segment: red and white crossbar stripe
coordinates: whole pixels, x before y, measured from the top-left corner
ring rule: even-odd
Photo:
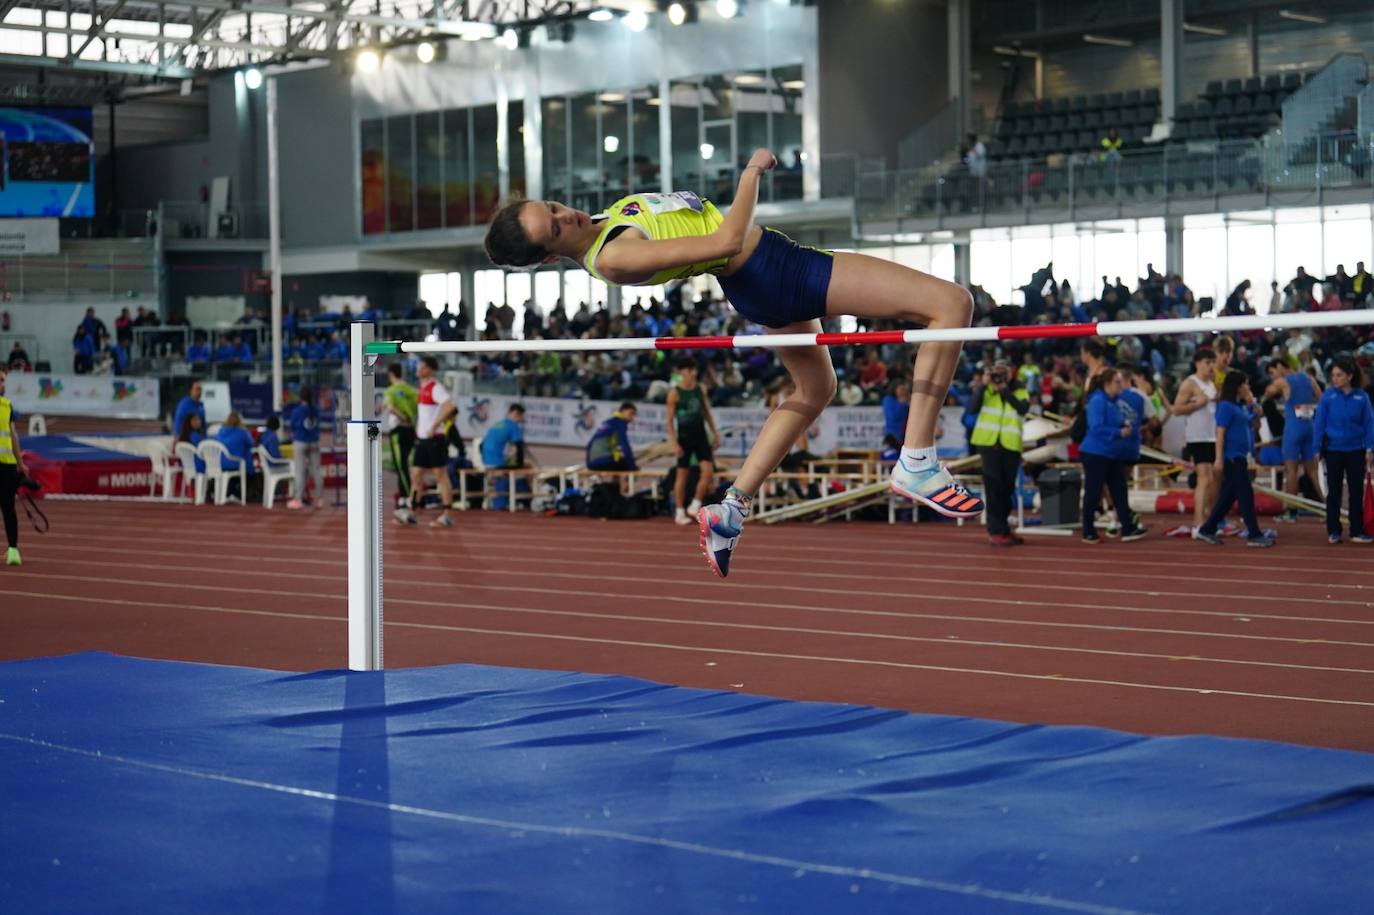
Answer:
[[[433,342],[378,342],[368,345],[368,354],[520,352],[775,348],[937,342],[978,342],[1102,336],[1107,337],[1236,332],[1275,329],[1374,325],[1374,309],[1273,315],[1206,318],[1138,320],[1068,324],[955,328],[854,333],[769,334],[705,337],[624,338]]]

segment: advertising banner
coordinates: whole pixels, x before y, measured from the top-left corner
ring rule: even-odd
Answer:
[[[144,419],[158,419],[160,410],[159,387],[156,379],[139,377],[94,375],[58,375],[47,373],[15,373],[9,375],[7,381],[7,396],[20,414],[71,415]]]

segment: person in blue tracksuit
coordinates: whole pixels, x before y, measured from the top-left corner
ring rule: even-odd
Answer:
[[[1129,504],[1121,442],[1132,437],[1132,426],[1120,408],[1119,398],[1124,385],[1116,369],[1104,368],[1094,375],[1085,398],[1086,434],[1080,446],[1080,455],[1084,468],[1084,485],[1082,509],[1083,540],[1088,543],[1100,543],[1095,527],[1094,515],[1104,484],[1109,492],[1121,523],[1121,538],[1123,542],[1137,541],[1147,535],[1145,529],[1136,525]]]
[[[222,468],[226,471],[237,471],[241,465],[245,469],[250,490],[246,495],[249,499],[261,494],[256,492],[259,481],[253,458],[253,449],[254,445],[252,435],[243,425],[240,413],[232,410],[216,433],[215,438],[224,445],[229,455],[221,459]]]
[[[172,433],[179,438],[184,428],[187,417],[192,414],[198,415],[200,422],[200,427],[203,431],[208,424],[204,405],[202,401],[203,388],[199,381],[193,381],[187,394],[179,401],[174,413],[172,425]]]
[[[610,470],[633,471],[637,469],[634,455],[628,436],[628,427],[636,418],[637,408],[633,403],[626,402],[608,419],[599,425],[586,448],[586,467],[591,470]]]
[[[1264,400],[1281,399],[1284,407],[1284,419],[1282,433],[1282,455],[1284,470],[1284,492],[1290,495],[1299,494],[1299,469],[1307,474],[1310,483],[1315,487],[1318,479],[1317,459],[1318,443],[1313,434],[1313,418],[1318,398],[1321,392],[1316,382],[1304,371],[1289,371],[1284,362],[1275,358],[1266,368],[1270,381],[1264,392]],[[1289,507],[1279,518],[1285,521],[1297,521],[1297,512]]]
[[[1374,451],[1374,413],[1369,396],[1362,388],[1362,371],[1352,359],[1342,358],[1334,361],[1329,373],[1330,384],[1318,403],[1313,420],[1313,435],[1325,459],[1327,484],[1326,521],[1330,544],[1340,543],[1342,538],[1340,511],[1343,484],[1349,486],[1350,540],[1356,543],[1372,543],[1374,539],[1364,533],[1363,494],[1367,466]]]
[[[288,502],[288,508],[300,509],[305,501],[307,467],[314,484],[312,498],[315,505],[321,504],[323,496],[323,475],[321,466],[319,416],[314,389],[304,385],[299,392],[300,401],[289,411],[289,423],[293,446],[293,461],[296,483],[296,497]]]
[[[264,448],[271,459],[282,460],[279,432],[281,421],[277,416],[270,416],[258,435],[258,444]]]
[[[1252,424],[1257,416],[1254,410],[1254,397],[1244,372],[1232,368],[1224,376],[1219,393],[1216,411],[1216,475],[1222,479],[1218,497],[1207,519],[1194,533],[1194,539],[1216,546],[1224,544],[1217,531],[1231,505],[1237,503],[1248,532],[1247,547],[1272,547],[1275,541],[1264,535],[1257,522],[1253,489],[1249,473],[1248,460],[1253,447]]]

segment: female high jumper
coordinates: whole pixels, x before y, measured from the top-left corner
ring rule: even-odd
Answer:
[[[728,216],[692,192],[632,194],[619,200],[601,214],[591,215],[554,201],[520,201],[501,208],[487,231],[485,249],[492,262],[509,270],[529,270],[567,258],[605,282],[620,285],[652,285],[703,274],[715,275],[735,311],[773,333],[817,333],[821,318],[845,315],[918,323],[930,328],[968,327],[974,303],[963,287],[885,260],[854,253],[834,253],[799,245],[782,233],[753,224],[760,179],[778,163],[771,151],[758,149],[744,168]],[[779,348],[779,356],[794,381],[796,392],[771,413],[722,503],[701,508],[698,515],[702,549],[715,575],[725,577],[755,493],[835,395],[837,380],[827,348]],[[936,423],[959,357],[960,342],[921,344],[914,365],[910,411],[902,450],[890,480],[891,491],[952,518],[980,516],[984,504],[960,485],[936,458]]]

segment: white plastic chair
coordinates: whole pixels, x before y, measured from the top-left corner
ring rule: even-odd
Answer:
[[[264,446],[255,446],[255,453],[258,458],[263,478],[263,506],[267,509],[273,509],[275,501],[275,492],[278,484],[284,481],[288,483],[287,498],[295,498],[296,492],[295,475],[290,462],[282,459],[272,458]]]
[[[206,467],[205,475],[208,483],[214,484],[215,505],[220,506],[227,504],[229,484],[234,478],[238,478],[239,486],[238,502],[246,505],[246,486],[247,478],[246,461],[232,455],[222,443],[214,439],[205,439],[196,448]],[[222,459],[237,465],[236,469],[226,470],[221,463]]]
[[[204,503],[206,482],[204,473],[197,471],[195,463],[198,453],[196,447],[188,442],[177,442],[174,446],[174,453],[180,465],[181,480],[180,488],[184,489],[188,485],[193,485],[194,502],[198,505]]]
[[[155,448],[150,451],[149,456],[151,462],[150,485],[150,498],[156,495],[157,487],[161,484],[163,500],[171,500],[176,494],[176,486],[181,470],[180,464],[174,460],[174,456],[166,450],[161,448]]]
[[[35,436],[47,436],[47,430],[45,417],[41,414],[34,414],[29,416],[28,427],[28,435]]]

